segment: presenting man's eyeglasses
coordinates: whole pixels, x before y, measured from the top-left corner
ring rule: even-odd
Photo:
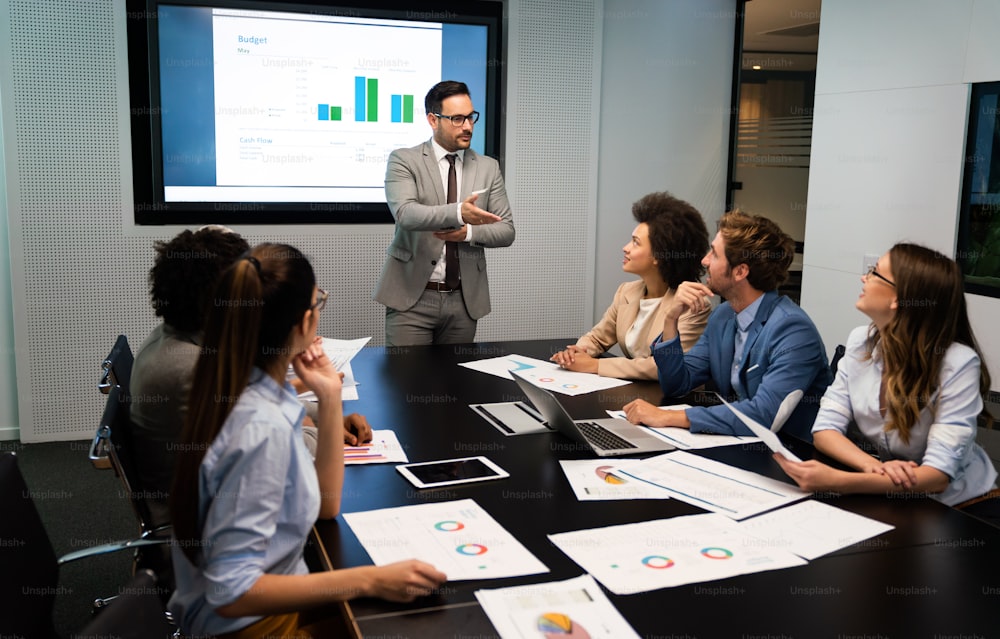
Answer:
[[[453,115],[449,116],[438,113],[431,113],[440,119],[450,120],[453,125],[457,127],[463,126],[466,120],[469,120],[474,125],[478,120],[480,115],[478,111],[474,111],[467,115]]]
[[[865,274],[866,278],[872,276],[874,276],[879,279],[893,287],[896,287],[896,284],[881,274],[877,270],[876,265],[871,265],[868,269]]]
[[[317,288],[317,297],[315,303],[311,306],[311,310],[320,311],[324,308],[328,298],[329,294],[325,290]]]

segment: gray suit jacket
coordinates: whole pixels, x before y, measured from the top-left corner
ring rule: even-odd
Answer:
[[[376,301],[395,310],[404,311],[412,307],[422,294],[441,253],[443,241],[433,236],[434,231],[458,228],[456,204],[447,204],[439,167],[435,161],[432,144],[428,141],[415,147],[394,150],[389,157],[385,182],[387,202],[395,221],[395,235],[387,251],[387,258],[373,297]],[[499,166],[496,160],[468,149],[464,152],[462,182],[458,200],[462,201],[474,191],[486,189],[477,199],[476,206],[504,218],[498,223],[471,226],[471,241],[457,244],[462,281],[461,293],[468,312],[473,319],[479,319],[491,311],[484,247],[503,247],[512,244],[515,234],[512,215]]]

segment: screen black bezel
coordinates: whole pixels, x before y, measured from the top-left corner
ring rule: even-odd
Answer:
[[[273,0],[126,0],[129,68],[130,119],[132,148],[133,218],[136,226],[210,224],[381,224],[394,222],[386,204],[359,202],[166,202],[164,196],[159,89],[157,10],[160,4],[221,7],[238,9],[318,12],[328,14],[390,19],[426,20],[487,26],[486,99],[480,110],[489,113],[489,126],[477,131],[483,137],[486,155],[501,157],[503,115],[501,107],[503,55],[502,39],[503,4],[492,0],[444,1],[425,3],[415,10],[413,4],[388,0],[337,0],[336,6],[317,0],[297,0],[293,3]]]

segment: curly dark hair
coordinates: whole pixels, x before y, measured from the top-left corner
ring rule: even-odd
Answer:
[[[173,328],[185,332],[195,332],[201,330],[209,299],[222,272],[232,264],[239,256],[249,250],[249,245],[239,234],[220,227],[206,227],[195,231],[185,230],[169,241],[158,241],[153,245],[156,252],[154,264],[149,273],[150,292],[156,315]]]
[[[653,254],[661,276],[671,289],[676,289],[683,281],[697,281],[705,271],[700,262],[709,250],[708,231],[701,215],[692,205],[665,192],[650,193],[633,204],[632,213],[637,222],[647,224]]]
[[[795,247],[794,240],[770,219],[757,215],[751,215],[737,209],[724,214],[718,222],[718,230],[725,241],[725,253],[730,269],[744,263],[749,267],[748,282],[757,290],[766,292],[777,289],[787,278],[789,268],[794,257]]]

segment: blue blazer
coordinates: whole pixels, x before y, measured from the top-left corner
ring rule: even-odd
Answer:
[[[819,407],[819,401],[832,379],[823,342],[814,324],[805,312],[788,298],[772,291],[766,293],[748,330],[745,359],[738,375],[748,398],[737,402],[734,406],[766,427],[770,426],[782,400],[795,389],[803,390],[804,396],[782,430],[806,441],[811,441],[811,427]],[[659,382],[666,397],[680,397],[710,380],[728,400],[735,395],[730,381],[734,350],[736,313],[726,301],[713,312],[700,339],[687,353],[683,353],[678,339],[653,343],[652,354],[657,365]],[[752,434],[725,405],[686,409],[692,432],[748,435]]]

